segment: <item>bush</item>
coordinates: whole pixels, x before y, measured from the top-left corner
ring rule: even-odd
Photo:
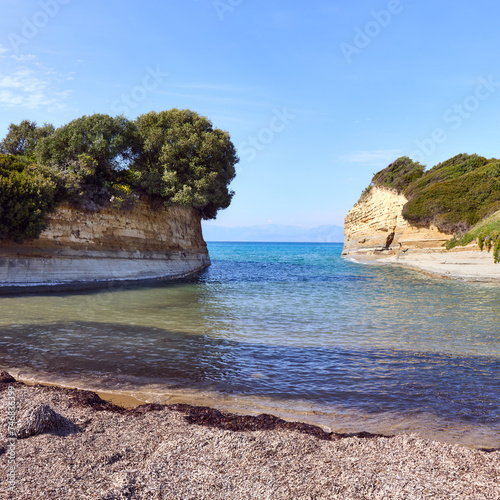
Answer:
[[[494,248],[493,252],[494,262],[496,264],[500,262],[500,238],[497,238]]]
[[[0,237],[9,239],[20,243],[28,239],[37,238],[46,226],[47,215],[54,210],[58,201],[59,186],[50,172],[33,164],[24,163],[17,158],[9,155],[0,155]]]
[[[410,184],[423,176],[425,166],[413,161],[407,157],[400,157],[385,169],[379,172],[373,177],[372,182],[375,185],[392,189],[395,189],[398,193],[402,193]]]
[[[479,249],[481,250],[479,251],[483,251],[484,247],[484,234],[480,234],[477,239]]]
[[[45,123],[42,127],[38,127],[36,122],[31,122],[27,120],[23,120],[19,125],[10,124],[7,135],[0,143],[0,152],[4,154],[18,155],[32,158],[36,146],[42,139],[51,135],[55,130],[53,125]]]
[[[82,155],[86,155],[96,161],[96,172],[106,176],[117,170],[128,167],[135,159],[138,153],[138,140],[135,125],[123,116],[113,117],[103,114],[95,114],[90,116],[83,116],[59,128],[51,135],[41,140],[35,148],[36,159],[43,164],[55,164],[62,170],[66,169]]]
[[[142,151],[134,167],[139,174],[140,185],[148,194],[161,197],[166,205],[175,204],[191,206],[199,210],[204,219],[214,219],[219,209],[228,208],[234,193],[227,188],[235,175],[235,165],[239,160],[228,133],[214,127],[207,118],[189,110],[173,109],[159,113],[153,112],[140,116],[136,122],[142,142]]]
[[[454,233],[460,236],[467,232],[474,225],[500,208],[500,178],[494,175],[499,163],[497,160],[486,160],[478,156],[466,157],[462,156],[462,163],[458,162],[456,156],[454,161],[448,164],[440,164],[408,187],[405,193],[409,199],[403,210],[403,217],[412,224],[428,226],[433,224],[444,232]]]
[[[489,161],[477,155],[460,154],[452,158],[435,166],[429,170],[419,179],[411,183],[405,190],[405,196],[410,199],[424,189],[429,187],[434,184],[452,179],[456,179],[485,165]]]

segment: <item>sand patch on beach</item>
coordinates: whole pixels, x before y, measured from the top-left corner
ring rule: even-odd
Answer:
[[[362,263],[376,263],[394,265],[410,269],[422,271],[437,277],[469,281],[488,282],[500,282],[500,264],[495,264],[491,253],[478,251],[457,249],[449,251],[430,251],[426,252],[414,251],[401,252],[395,255],[389,255],[383,251],[373,254],[354,254],[347,257],[351,261]]]

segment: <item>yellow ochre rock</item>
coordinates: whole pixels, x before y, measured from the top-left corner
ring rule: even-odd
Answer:
[[[418,227],[410,225],[402,216],[402,209],[408,200],[405,196],[389,189],[374,186],[366,196],[353,206],[346,216],[344,231],[345,235],[343,255],[362,254],[372,254],[383,252],[386,256],[412,249],[443,250],[442,245],[451,238],[451,234],[443,233],[433,226],[429,227]]]
[[[140,202],[132,210],[122,211],[110,207],[94,212],[79,210],[65,204],[50,216],[47,228],[38,239],[19,244],[6,240],[0,240],[0,285],[45,284],[162,278],[174,278],[193,273],[210,265],[207,247],[202,235],[201,217],[193,208],[181,206],[161,207],[152,208],[148,203]]]

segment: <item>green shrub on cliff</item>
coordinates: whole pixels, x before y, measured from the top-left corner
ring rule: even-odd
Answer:
[[[412,198],[414,194],[417,194],[424,189],[441,182],[459,178],[465,174],[470,173],[488,163],[488,159],[476,155],[460,154],[444,162],[438,164],[429,170],[417,180],[411,183],[405,190],[405,194],[408,198]]]
[[[49,125],[37,127],[36,123],[25,120],[18,125],[11,124],[7,135],[0,143],[0,236],[20,241],[37,237],[43,229],[47,214],[61,201],[69,202],[81,209],[94,211],[109,204],[122,211],[131,208],[140,197],[160,200],[167,205],[178,204],[194,207],[204,219],[215,219],[218,210],[228,207],[234,193],[227,188],[235,175],[235,165],[239,160],[228,133],[214,127],[209,119],[189,110],[170,109],[159,113],[153,112],[141,116],[134,122],[122,116],[114,117],[103,114],[84,116],[56,129]]]
[[[445,232],[456,234],[456,240],[460,239],[471,227],[500,208],[500,161],[486,158],[476,155],[460,154],[425,171],[423,166],[403,156],[373,177],[371,184],[397,190],[409,199],[403,209],[403,217],[413,225],[428,226],[433,225]]]
[[[425,173],[423,177],[412,184],[404,191],[409,200],[403,210],[403,217],[414,225],[434,225],[444,232],[454,233],[460,236],[467,232],[471,227],[500,208],[500,178],[498,174],[499,160],[490,160],[474,155],[461,155],[437,166]]]
[[[59,188],[56,175],[48,169],[40,168],[35,164],[24,161],[15,156],[0,154],[0,237],[9,239],[18,242],[38,237],[46,224],[47,216],[56,206],[58,200]]]
[[[407,157],[400,157],[388,167],[374,175],[371,184],[392,189],[393,189],[400,193],[404,192],[410,184],[423,176],[425,166],[413,161]]]
[[[83,116],[57,129],[53,134],[39,141],[35,149],[35,156],[39,163],[56,167],[62,174],[65,180],[70,201],[83,208],[94,209],[105,204],[112,194],[109,188],[111,183],[121,181],[122,171],[127,169],[135,160],[139,153],[139,140],[136,127],[131,121],[122,116],[114,117],[103,114],[95,114],[90,116]]]
[[[51,135],[55,130],[53,125],[45,123],[42,127],[37,126],[36,122],[32,122],[28,120],[24,120],[18,125],[10,124],[7,135],[0,143],[0,153],[7,154],[30,157],[34,156],[35,147],[42,139]]]
[[[146,113],[133,122],[121,116],[116,118],[100,114],[82,117],[59,128],[52,134],[38,143],[35,149],[36,158],[40,163],[57,167],[63,177],[68,200],[82,208],[94,210],[110,201],[116,206],[128,207],[141,192],[150,196],[162,199],[166,205],[178,204],[195,207],[205,219],[215,218],[218,210],[229,206],[233,193],[227,187],[236,174],[234,166],[238,160],[235,149],[227,132],[214,128],[208,119],[190,110],[171,109],[167,111]],[[136,191],[123,197],[123,192]]]
[[[235,164],[239,161],[228,133],[214,127],[209,119],[189,110],[170,109],[159,113],[151,112],[141,116],[135,121],[142,141],[142,151],[133,167],[139,174],[140,185],[148,194],[161,197],[166,204],[178,204],[191,206],[199,210],[204,219],[215,219],[218,209],[228,208],[234,193],[227,188],[235,175]]]

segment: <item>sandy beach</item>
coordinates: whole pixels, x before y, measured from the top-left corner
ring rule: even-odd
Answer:
[[[464,250],[459,248],[451,251],[440,250],[434,251],[425,251],[411,250],[394,254],[389,254],[381,252],[366,254],[360,253],[350,254],[346,258],[355,262],[364,263],[376,263],[393,265],[424,272],[437,277],[467,281],[488,282],[500,283],[500,264],[495,264],[491,253],[474,250]]]
[[[209,408],[184,405],[143,405],[133,409],[124,409],[101,399],[95,393],[52,386],[26,386],[4,372],[0,377],[0,416],[4,425],[0,439],[1,485],[0,498],[37,499],[55,498],[74,499],[186,499],[191,498],[216,499],[271,498],[275,499],[324,498],[354,499],[373,498],[410,499],[495,499],[500,497],[500,451],[482,451],[425,440],[413,435],[381,436],[365,433],[346,435],[328,433],[317,427],[299,423],[286,422],[270,415],[250,416],[233,415]],[[8,437],[8,424],[14,421],[18,439]]]

